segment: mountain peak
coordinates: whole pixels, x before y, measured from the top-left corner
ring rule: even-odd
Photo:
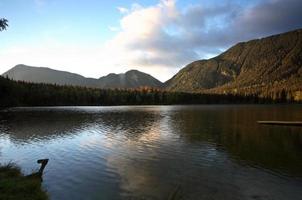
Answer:
[[[138,73],[136,72],[141,73],[143,73],[138,70],[134,69],[131,69],[126,72],[127,73]]]
[[[100,78],[99,80],[102,87],[103,88],[136,88],[144,86],[151,87],[155,87],[159,88],[163,86],[163,83],[156,79],[150,75],[145,73],[138,70],[133,69],[124,73],[118,74],[111,73],[106,76]]]

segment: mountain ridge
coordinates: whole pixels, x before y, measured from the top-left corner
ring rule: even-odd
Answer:
[[[68,85],[98,88],[135,88],[147,86],[148,87],[162,87],[163,83],[158,80],[150,75],[146,73],[135,70],[130,70],[124,73],[117,74],[111,73],[105,76],[103,76],[97,79],[91,78],[87,78],[81,75],[74,73],[52,69],[47,67],[38,67],[28,66],[23,64],[19,64],[1,75],[14,80],[37,83],[46,83],[62,85]]]
[[[259,39],[256,39],[245,42],[241,42],[233,46],[221,54],[208,60],[200,60],[192,62],[183,68],[165,83],[165,87],[171,91],[201,92],[222,93],[239,93],[250,94],[254,89],[253,93],[261,93],[263,88],[271,90],[279,89],[290,89],[292,88],[300,90],[299,85],[302,81],[302,28],[295,30]],[[289,88],[281,87],[282,84]]]

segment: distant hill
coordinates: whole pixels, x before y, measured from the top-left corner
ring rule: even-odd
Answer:
[[[27,82],[40,83],[48,83],[62,85],[69,85],[90,87],[103,88],[134,88],[146,86],[151,87],[162,87],[162,83],[150,75],[136,70],[131,70],[123,74],[110,74],[106,76],[102,77],[98,79],[89,78],[76,74],[68,72],[55,70],[49,68],[39,67],[34,67],[23,65],[18,65],[3,74],[2,76],[7,77],[14,80],[19,80]]]
[[[48,83],[62,85],[75,85],[91,87],[97,87],[97,80],[95,79],[86,78],[80,75],[68,72],[55,70],[49,68],[41,67],[34,67],[23,65],[16,65],[16,66],[4,73],[3,76],[8,76],[10,79],[36,83]]]
[[[160,88],[164,84],[150,75],[139,71],[137,70],[131,70],[121,74],[116,74],[112,73],[100,78],[98,81],[98,85],[103,88],[137,88],[143,86],[156,87]]]
[[[165,83],[165,87],[169,90],[176,91],[196,92],[201,91],[217,93],[242,93],[247,94],[256,93],[260,94],[274,90],[298,90],[302,91],[302,29],[301,29],[265,38],[253,40],[248,42],[243,42],[237,44],[218,56],[207,60],[201,60],[191,63],[178,72],[177,74]]]

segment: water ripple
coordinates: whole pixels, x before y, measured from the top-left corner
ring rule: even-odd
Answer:
[[[285,116],[294,121],[301,112],[301,106],[276,107],[236,106],[141,106],[134,107],[123,106],[119,107],[71,107],[15,108],[1,111],[0,126],[0,153],[1,163],[13,161],[20,165],[26,174],[38,168],[35,160],[47,157],[50,161],[45,172],[43,184],[53,199],[165,199],[178,187],[185,199],[299,199],[302,195],[302,159],[301,155],[302,137],[302,130],[295,128],[278,128],[260,127],[256,124],[251,122],[257,121],[259,116],[272,120]]]

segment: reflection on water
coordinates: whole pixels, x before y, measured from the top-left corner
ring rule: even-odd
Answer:
[[[183,199],[302,199],[302,127],[292,127],[263,126],[256,124],[256,120],[302,120],[302,106],[210,106],[144,106],[132,107],[66,107],[44,108],[18,108],[0,112],[0,163],[12,161],[20,165],[26,174],[38,168],[35,161],[42,158],[49,158],[50,162],[46,168],[43,183],[52,199],[166,199],[177,187]]]

